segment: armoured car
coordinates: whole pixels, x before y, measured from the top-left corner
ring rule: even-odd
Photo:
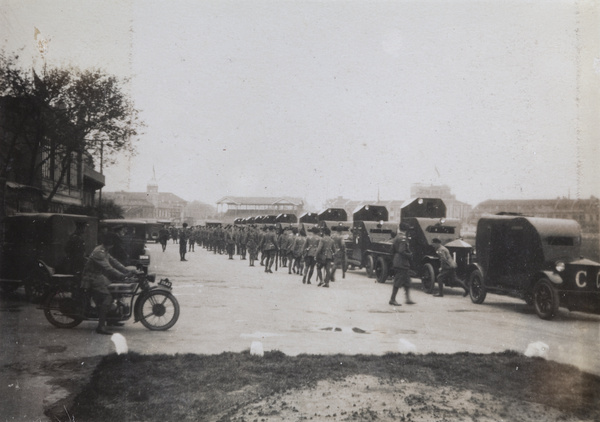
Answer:
[[[582,311],[600,314],[600,264],[580,256],[581,238],[581,228],[575,220],[530,217],[510,215],[496,215],[482,218],[478,221],[476,237],[476,262],[470,265],[469,284],[471,300],[475,303],[483,303],[488,293],[501,294],[518,297],[533,305],[538,316],[543,319],[553,319],[560,306],[575,311]]]

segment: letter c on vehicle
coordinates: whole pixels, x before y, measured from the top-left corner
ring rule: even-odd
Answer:
[[[575,277],[575,281],[578,287],[582,288],[586,287],[587,283],[587,272],[583,270],[577,272]]]

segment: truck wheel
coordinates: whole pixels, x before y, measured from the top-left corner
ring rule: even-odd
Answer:
[[[545,278],[542,278],[534,284],[533,295],[534,306],[537,314],[541,319],[548,320],[552,319],[557,313],[559,306],[559,297],[558,293],[549,280]]]
[[[470,274],[469,279],[469,291],[470,297],[472,302],[476,304],[480,304],[484,302],[487,293],[485,287],[483,283],[483,275],[480,270],[475,270]]]
[[[428,263],[423,266],[421,273],[422,289],[427,293],[431,294],[434,290],[436,277],[435,276],[435,271],[432,265]]]
[[[366,267],[365,265],[367,276],[372,279],[375,275],[375,264],[374,259],[372,255],[368,255],[366,259]]]
[[[375,274],[376,278],[379,283],[385,283],[387,280],[389,273],[388,264],[386,260],[382,257],[378,257],[375,268]]]

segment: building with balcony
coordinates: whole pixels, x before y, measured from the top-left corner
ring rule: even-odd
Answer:
[[[84,151],[74,151],[67,157],[54,148],[51,141],[38,130],[40,116],[51,117],[46,115],[52,111],[42,112],[36,103],[22,98],[2,97],[0,101],[0,199],[2,216],[11,215],[17,212],[51,212],[62,213],[71,207],[94,207],[96,200],[96,192],[105,185],[105,177],[95,170],[91,155]]]

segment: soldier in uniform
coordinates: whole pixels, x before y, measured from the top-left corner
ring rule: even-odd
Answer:
[[[115,259],[111,256],[109,252],[114,245],[114,242],[117,237],[116,233],[106,233],[101,240],[101,244],[96,247],[90,256],[83,269],[81,285],[82,289],[89,289],[98,312],[98,325],[96,329],[96,333],[109,335],[113,333],[106,330],[106,324],[107,314],[112,303],[113,299],[108,287],[112,282],[108,279],[121,280],[132,273]],[[120,326],[124,324],[116,322],[110,325]]]
[[[261,246],[266,256],[265,268],[265,272],[272,273],[271,268],[275,260],[278,249],[277,242],[277,237],[274,231],[274,226],[269,226],[267,232],[263,238]]]
[[[318,236],[319,230],[316,226],[312,228],[311,233],[307,238],[305,243],[304,252],[305,268],[305,272],[303,278],[303,283],[307,284],[311,284],[311,278],[313,274],[316,262],[317,249],[319,244],[320,237]]]
[[[235,235],[235,228],[232,226],[225,232],[226,250],[230,260],[233,260],[233,256],[235,253],[236,242]]]
[[[171,227],[170,233],[174,244],[177,244],[178,242],[178,229],[174,227]]]
[[[254,263],[258,258],[259,234],[256,226],[252,225],[248,230],[246,244],[249,254],[249,266],[254,266]]]
[[[443,297],[444,280],[449,279],[454,280],[454,283],[460,285],[464,290],[463,296],[468,295],[469,291],[468,286],[456,276],[457,263],[452,257],[448,249],[441,244],[441,240],[437,238],[433,238],[432,244],[440,260],[441,267],[437,279],[439,286],[439,293],[432,295],[436,297]]]
[[[337,250],[334,240],[330,237],[331,231],[328,227],[324,227],[322,231],[323,235],[320,240],[317,249],[317,259],[318,265],[325,269],[325,277],[318,285],[318,287],[322,286],[327,288],[329,287],[329,283],[332,277],[332,268],[334,255]]]
[[[392,265],[395,271],[392,294],[390,299],[389,304],[395,306],[401,306],[396,300],[396,296],[398,291],[401,287],[405,288],[406,304],[415,304],[410,298],[410,293],[411,281],[409,273],[412,256],[407,240],[406,234],[399,230],[394,240],[392,247],[393,258],[392,259]]]
[[[264,262],[266,255],[264,252],[262,245],[263,245],[263,241],[267,231],[267,225],[263,226],[260,232],[259,233],[259,244],[258,248],[261,254],[260,265],[264,267]]]
[[[187,246],[188,232],[187,228],[188,224],[183,222],[183,226],[179,234],[179,239],[180,251],[179,249],[180,255],[180,261],[187,261],[185,257],[187,250]]]
[[[331,282],[335,282],[335,277],[336,269],[341,267],[343,271],[346,264],[346,250],[341,230],[341,225],[336,226],[332,227],[333,232],[331,236],[334,242],[336,247],[336,251],[334,257],[334,262],[332,268]]]
[[[288,267],[288,274],[296,273],[296,269],[294,266],[294,248],[297,232],[296,227],[288,229],[288,232],[286,246],[286,252]]]
[[[302,228],[296,235],[294,242],[293,252],[294,256],[294,263],[293,265],[295,269],[296,274],[303,275],[304,264],[303,259],[303,255],[306,242],[306,233]]]
[[[170,235],[169,234],[169,230],[167,229],[167,225],[163,225],[163,226],[159,231],[159,243],[160,241],[162,247],[162,251],[165,252],[168,240]]]

